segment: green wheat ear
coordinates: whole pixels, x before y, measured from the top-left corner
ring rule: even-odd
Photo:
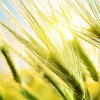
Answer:
[[[92,62],[84,50],[84,48],[81,48],[83,47],[79,44],[79,40],[76,38],[77,39],[72,41],[73,48],[76,54],[78,50],[79,54],[80,59],[83,61],[83,62],[86,67],[86,68],[89,72],[91,76],[93,79],[93,80],[98,81],[99,81],[100,77],[99,78],[99,74],[96,68],[93,64]],[[75,44],[77,47],[78,48],[75,48]]]
[[[15,66],[11,57],[8,49],[6,45],[5,45],[1,47],[1,51],[5,57],[10,68],[12,72],[14,78],[16,82],[21,83],[21,78],[19,72],[17,71]]]

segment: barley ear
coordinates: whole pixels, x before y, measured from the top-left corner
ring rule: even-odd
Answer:
[[[89,56],[86,54],[86,52],[84,51],[84,48],[82,48],[82,46],[79,44],[80,42],[78,41],[77,37],[75,41],[73,41],[73,43],[72,43],[74,48],[75,48],[75,45],[77,45],[77,49],[79,51],[79,56],[81,60],[81,59],[86,67],[86,68],[89,72],[93,80],[95,80],[95,81],[99,81],[99,79],[100,77],[99,77],[99,74],[98,71],[97,71],[96,66],[92,63],[92,61],[90,60]],[[75,49],[74,49],[75,50]],[[76,52],[76,51],[75,52]]]
[[[7,62],[10,68],[14,78],[16,82],[21,83],[21,78],[19,73],[16,69],[16,67],[13,62],[12,57],[11,59],[10,53],[7,47],[7,45],[3,45],[1,49],[1,51],[6,59]]]

